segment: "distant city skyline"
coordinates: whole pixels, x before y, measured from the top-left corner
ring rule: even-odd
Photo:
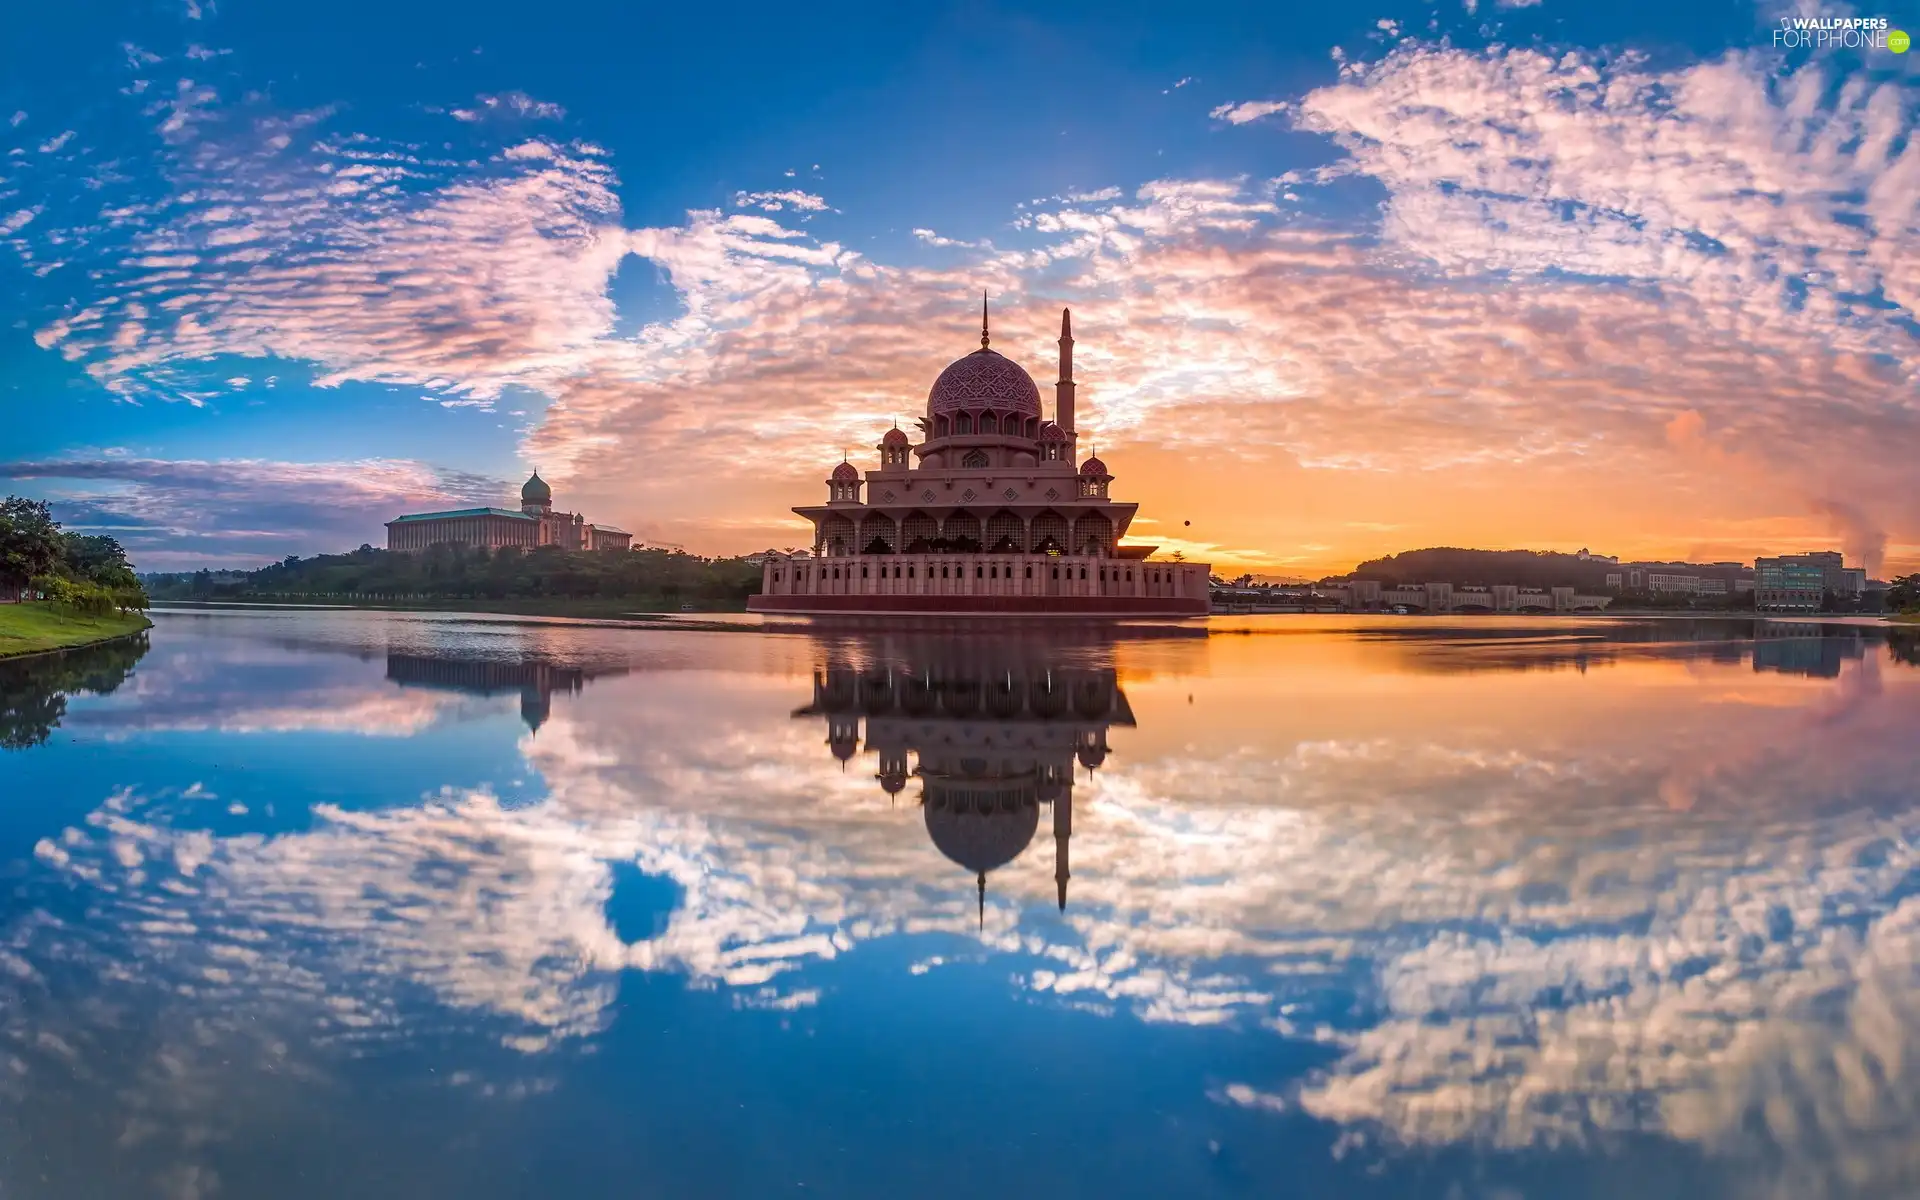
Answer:
[[[798,517],[852,429],[882,429],[923,409],[929,379],[972,344],[981,289],[994,297],[994,344],[1047,385],[1059,308],[1070,305],[1086,351],[1078,365],[1082,444],[1123,460],[1139,538],[1222,571],[1318,577],[1407,546],[1599,547],[1626,560],[1715,562],[1834,547],[1881,579],[1920,568],[1920,495],[1912,486],[1920,291],[1920,54],[1774,46],[1779,4],[1230,4],[1192,13],[1121,4],[746,7],[716,33],[709,13],[567,0],[535,10],[495,3],[326,6],[128,0],[14,13],[0,90],[0,272],[8,286],[0,354],[0,491],[46,496],[69,529],[114,534],[144,570],[241,567],[375,543],[397,513],[497,506],[533,468],[596,520],[709,555],[805,544]]]

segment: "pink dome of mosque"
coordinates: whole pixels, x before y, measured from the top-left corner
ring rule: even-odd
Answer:
[[[1039,417],[1041,413],[1039,389],[1029,374],[1013,361],[989,349],[983,348],[952,362],[935,381],[928,395],[928,415],[933,416],[957,411],[982,408],[1013,412],[1026,417]]]
[[[1070,440],[1065,430],[1055,423],[1047,422],[1042,425],[1037,440],[1043,443],[1064,443]]]
[[[833,469],[831,476],[831,481],[837,483],[849,483],[858,482],[860,477],[859,471],[848,462],[844,461]]]
[[[910,440],[907,434],[897,427],[888,430],[883,436],[882,444],[886,446],[905,446],[910,445]]]
[[[1081,476],[1107,476],[1107,469],[1102,461],[1096,456],[1088,459],[1084,462],[1080,470]]]

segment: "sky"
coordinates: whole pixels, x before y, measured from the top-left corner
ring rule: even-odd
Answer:
[[[0,70],[0,489],[49,498],[68,527],[114,534],[144,569],[237,568],[384,541],[383,522],[404,511],[516,502],[518,484],[537,467],[564,509],[702,554],[806,544],[792,505],[817,502],[836,461],[876,467],[879,435],[919,414],[938,371],[976,345],[979,293],[992,295],[994,343],[1050,389],[1060,308],[1073,308],[1081,433],[1141,509],[1131,537],[1233,569],[1316,576],[1392,551],[1437,545],[1574,550],[1705,562],[1835,547],[1879,576],[1920,569],[1920,398],[1913,366],[1920,323],[1920,51],[1782,43],[1783,24],[1805,17],[1880,20],[1867,37],[1920,26],[1920,4],[1854,8],[1741,2],[1216,4],[665,6],[559,0],[537,6],[397,0],[305,6],[246,0],[86,0],[10,11]]]

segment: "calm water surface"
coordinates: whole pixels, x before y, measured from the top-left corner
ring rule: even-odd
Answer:
[[[1742,623],[1248,619],[1205,630],[674,632],[371,612],[161,612],[149,641],[0,667],[0,1192],[12,1197],[1342,1196],[1543,1197],[1895,1196],[1920,1188],[1920,648],[1879,628]]]

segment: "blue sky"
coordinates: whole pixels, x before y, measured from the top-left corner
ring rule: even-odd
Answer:
[[[560,503],[654,539],[719,553],[793,541],[787,506],[810,501],[841,446],[866,447],[969,342],[972,295],[994,291],[1002,343],[1044,383],[1057,308],[1075,306],[1089,417],[1127,491],[1216,561],[1332,569],[1370,553],[1441,541],[1712,556],[1840,543],[1877,566],[1920,559],[1920,513],[1899,487],[1917,427],[1910,357],[1920,273],[1910,250],[1920,189],[1913,54],[1773,47],[1781,5],[1238,4],[1174,13],[1162,5],[697,7],[381,3],[309,7],[230,0],[46,6],[14,15],[0,91],[1,473],[78,525],[116,531],[148,566],[242,565],[382,540],[381,521],[420,506],[501,500],[534,465],[557,482]],[[1911,8],[1856,13],[1920,26]]]

